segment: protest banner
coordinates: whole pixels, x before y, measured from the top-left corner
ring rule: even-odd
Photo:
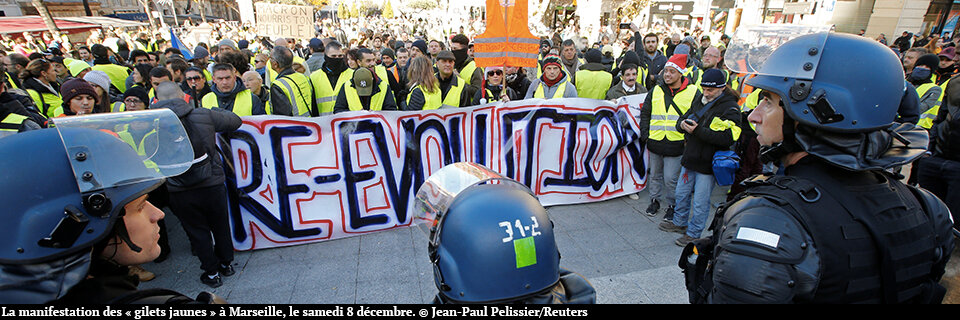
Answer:
[[[350,112],[315,118],[264,116],[244,117],[240,130],[222,136],[221,149],[228,154],[226,164],[230,199],[230,213],[234,246],[238,250],[249,250],[321,241],[409,226],[413,216],[414,195],[425,179],[445,165],[464,161],[478,163],[528,186],[544,205],[571,204],[605,200],[638,192],[645,186],[644,146],[639,138],[639,107],[644,95],[621,98],[620,103],[580,98],[545,100],[535,99],[470,107],[410,112]]]
[[[299,6],[259,2],[255,4],[256,8],[256,27],[259,35],[277,38],[285,38],[308,39],[315,37],[313,10],[313,6]]]

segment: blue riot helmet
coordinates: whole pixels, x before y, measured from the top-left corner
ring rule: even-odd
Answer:
[[[908,162],[921,154],[927,143],[910,125],[894,126],[904,87],[904,74],[899,59],[889,48],[869,39],[853,35],[829,32],[829,26],[762,25],[740,28],[724,56],[727,68],[735,72],[757,74],[745,84],[779,95],[785,112],[783,148],[776,146],[772,149],[786,149],[788,153],[802,150],[840,166],[853,170],[883,168]]]
[[[429,254],[434,270],[435,283],[444,302],[461,303],[500,303],[521,300],[550,289],[560,281],[559,255],[551,223],[543,207],[527,187],[477,164],[469,163],[457,163],[446,166],[429,177],[418,191],[415,221],[429,237]]]
[[[0,139],[0,168],[4,168],[0,176],[4,182],[0,189],[0,200],[5,205],[0,214],[4,229],[0,234],[0,301],[7,303],[43,303],[62,297],[73,286],[85,278],[92,259],[93,248],[108,237],[119,236],[133,251],[141,250],[130,241],[121,217],[125,204],[161,186],[165,177],[183,173],[193,160],[193,152],[186,134],[178,118],[169,110],[144,111],[60,118],[54,119],[55,128],[25,132]],[[152,132],[134,146],[119,138],[121,133],[128,132],[137,128],[142,132]]]

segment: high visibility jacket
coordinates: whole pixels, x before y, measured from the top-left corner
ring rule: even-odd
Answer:
[[[7,115],[4,119],[0,120],[0,138],[1,138],[17,133],[23,122],[29,118],[22,115],[12,113]]]
[[[497,0],[486,0],[486,30],[474,38],[474,60],[478,67],[501,66],[506,65],[520,67],[533,67],[537,64],[537,55],[539,48],[539,38],[530,33],[528,26],[528,1],[508,1],[513,4],[505,7],[503,1]]]
[[[120,101],[112,104],[111,112],[117,113],[115,112],[121,112],[125,111],[125,106],[124,102]]]
[[[337,95],[340,90],[343,83],[338,81],[336,89],[332,86],[326,73],[322,70],[317,70],[312,73],[310,77],[310,81],[313,87],[313,96],[318,109],[319,115],[323,115],[332,113],[334,108],[335,102]],[[343,78],[342,73],[340,78]]]
[[[475,61],[472,61],[466,65],[460,70],[458,71],[461,78],[467,85],[472,85],[472,76],[477,68]]]
[[[31,89],[26,89],[27,92],[34,101],[36,105],[43,115],[49,118],[57,117],[63,114],[63,102],[61,97],[59,94],[43,93],[42,94],[35,90]]]
[[[369,109],[365,109],[355,88],[351,85],[345,85],[343,88],[348,104],[349,109],[352,111],[368,110],[373,111],[378,111],[382,110],[384,100],[387,92],[382,90],[371,96],[370,101]],[[379,81],[382,83],[386,81]]]
[[[651,110],[651,116],[648,139],[660,141],[664,140],[673,141],[684,141],[684,135],[676,129],[678,118],[688,111],[698,90],[696,86],[691,84],[674,96],[672,100],[676,107],[667,104],[662,86],[655,86],[652,91]]]
[[[294,72],[285,76],[277,78],[272,85],[281,89],[285,96],[294,108],[295,115],[309,117],[312,104],[312,86],[308,77],[300,73]],[[266,110],[267,114],[273,114],[272,109],[272,101],[268,101],[266,105]]]
[[[564,97],[566,85],[569,80],[565,79],[557,84],[558,87],[553,96],[546,99],[562,98]],[[541,81],[538,86],[534,93],[533,98],[545,98],[544,88],[545,84]]]
[[[450,81],[455,81],[451,85],[445,96],[443,96],[438,83],[436,86],[433,93],[429,93],[422,88],[418,83],[411,91],[411,93],[416,89],[420,89],[423,94],[425,101],[422,110],[430,110],[437,109],[442,107],[447,108],[456,107],[460,107],[461,98],[462,92],[466,85],[461,81],[457,81],[458,78],[455,78]],[[406,102],[409,104],[412,94],[407,96]]]
[[[578,96],[582,98],[588,98],[601,100],[605,98],[606,92],[609,90],[612,83],[612,76],[609,72],[603,71],[579,70],[576,76],[576,85]]]
[[[921,114],[918,126],[927,129],[931,129],[933,125],[933,122],[936,117],[939,110],[940,105],[939,101],[942,101],[943,91],[941,89],[941,93],[938,99],[938,103],[932,107]],[[918,96],[923,97],[926,92],[933,88],[937,86],[935,83],[926,83],[921,85],[916,88]]]
[[[248,88],[237,93],[234,97],[233,107],[231,111],[238,116],[251,116],[253,103],[252,100],[252,94]],[[218,97],[213,91],[205,95],[201,101],[202,107],[209,109],[216,107],[220,108]]]
[[[112,64],[100,64],[92,67],[92,70],[99,70],[105,72],[108,76],[112,85],[118,89],[120,93],[124,93],[126,91],[126,87],[125,83],[126,79],[129,75],[129,68],[121,66]]]
[[[140,141],[136,141],[132,135],[129,131],[129,128],[124,128],[124,130],[118,131],[116,132],[116,136],[136,150],[136,151],[141,157],[145,157],[147,155],[147,151],[144,145],[147,140],[152,136],[156,136],[156,130],[152,130],[141,137]],[[145,167],[160,171],[158,165],[154,162],[148,159],[143,160]],[[158,138],[153,137],[154,140]]]
[[[398,66],[395,62],[394,65],[390,67],[385,67],[385,68],[389,73],[393,75],[394,79],[398,82],[399,82],[401,78],[400,75],[400,71]]]

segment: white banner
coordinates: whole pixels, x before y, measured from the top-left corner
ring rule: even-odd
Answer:
[[[240,130],[225,135],[220,149],[231,154],[226,164],[234,245],[238,251],[316,242],[408,226],[412,222],[414,196],[425,179],[445,165],[464,161],[478,163],[529,186],[544,205],[571,204],[605,200],[638,192],[645,187],[644,145],[639,141],[639,109],[643,94],[621,99],[621,103],[587,99],[528,100],[463,108],[413,112],[351,112],[315,118],[264,116],[245,117]]]
[[[279,38],[311,39],[315,36],[313,6],[300,6],[277,4],[259,2],[255,4],[256,8],[256,26],[258,35]]]

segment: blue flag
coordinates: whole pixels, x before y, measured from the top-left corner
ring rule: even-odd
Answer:
[[[190,60],[192,59],[192,51],[184,44],[182,42],[173,31],[171,28],[171,44],[173,48],[180,50],[185,59]]]

